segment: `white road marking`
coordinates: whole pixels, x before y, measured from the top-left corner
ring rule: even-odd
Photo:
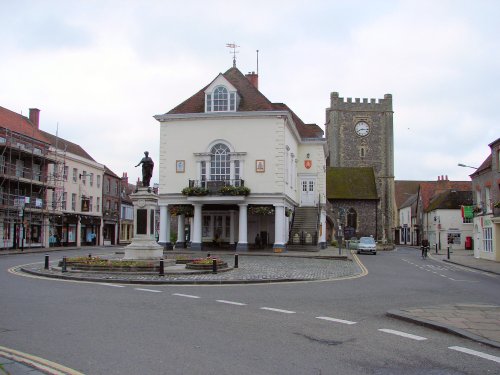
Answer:
[[[201,297],[197,296],[191,295],[176,293],[175,293],[172,295],[184,297],[197,299]]]
[[[315,317],[318,319],[330,321],[344,324],[353,325],[351,324],[356,324],[356,322],[345,320],[328,317]]]
[[[238,302],[223,300],[215,300],[218,302],[228,304],[241,306],[245,306],[247,304]]]
[[[399,331],[388,329],[379,329],[379,331],[396,335],[408,338],[419,341],[426,340],[427,340],[427,338]]]
[[[499,363],[500,363],[500,357],[495,356],[473,350],[462,347],[456,346],[451,346],[453,347],[449,347],[449,349],[454,350],[468,354],[476,356],[493,361]]]
[[[120,288],[126,287],[123,285],[112,284],[106,283],[96,283],[99,285],[108,286]]]
[[[289,314],[293,314],[296,312],[292,311],[279,309],[267,307],[262,307],[259,309],[271,311],[284,313]]]
[[[138,288],[133,288],[138,291],[143,291],[157,293],[161,293],[161,291],[157,290],[150,289]]]

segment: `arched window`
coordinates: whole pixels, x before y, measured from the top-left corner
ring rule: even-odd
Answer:
[[[350,227],[354,229],[356,229],[357,225],[357,215],[356,211],[352,208],[350,208],[347,213],[347,226]]]
[[[230,180],[230,154],[229,156],[230,149],[225,145],[221,143],[218,143],[211,148],[211,157],[210,172],[211,180]]]
[[[213,95],[213,111],[228,111],[228,102],[229,97],[228,92],[226,88],[222,86],[219,86],[214,90]]]
[[[236,91],[229,91],[225,86],[221,85],[216,87],[210,92],[206,92],[206,112],[219,112],[236,111],[237,100],[237,96]]]

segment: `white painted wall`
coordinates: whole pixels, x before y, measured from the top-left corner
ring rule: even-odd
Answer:
[[[188,186],[188,179],[198,180],[199,178],[195,153],[204,153],[210,151],[210,147],[217,140],[226,142],[234,152],[245,152],[246,154],[243,158],[243,173],[241,178],[245,180],[245,186],[249,187],[253,193],[283,193],[283,159],[284,137],[284,120],[275,117],[246,119],[238,118],[217,118],[211,119],[180,120],[161,123],[160,138],[160,191],[164,194],[173,194],[180,193],[183,188]],[[265,160],[265,173],[255,173],[255,160]],[[185,160],[185,173],[176,173],[176,160]]]
[[[446,249],[448,245],[448,233],[460,233],[461,243],[451,245],[451,249],[465,249],[465,243],[466,237],[472,237],[473,233],[473,223],[463,223],[460,209],[439,209],[427,213],[424,217],[424,227],[427,232],[428,238],[432,247],[434,247],[436,243],[441,245],[441,249]]]

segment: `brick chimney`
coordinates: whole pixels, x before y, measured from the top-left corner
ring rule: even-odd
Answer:
[[[39,129],[39,120],[40,110],[36,108],[30,108],[29,111],[29,118],[30,120],[37,129]]]
[[[127,185],[128,187],[128,177],[127,172],[123,172],[122,180],[126,187]]]
[[[250,82],[254,87],[258,89],[258,74],[257,74],[254,72],[249,72],[249,73],[244,76],[250,81]]]

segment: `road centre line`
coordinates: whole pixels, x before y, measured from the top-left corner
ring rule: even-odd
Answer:
[[[296,312],[287,310],[273,308],[267,307],[262,307],[259,309],[271,311],[284,313],[287,314],[293,314]]]
[[[500,363],[500,357],[495,356],[484,353],[466,348],[457,346],[451,346],[453,347],[449,347],[449,349],[454,350],[468,354],[483,358],[483,359],[487,359],[495,362]]]
[[[223,300],[215,300],[218,302],[228,304],[240,306],[247,306],[245,305],[247,304],[238,302]]]
[[[378,329],[379,331],[396,335],[408,338],[419,341],[426,340],[427,340],[427,338],[403,332],[390,329]]]
[[[150,289],[140,288],[133,288],[138,291],[143,291],[157,293],[162,293],[162,291]]]
[[[177,293],[173,293],[174,296],[177,296],[189,298],[199,299],[201,297],[197,296],[184,294]]]
[[[356,324],[356,322],[345,320],[328,317],[316,317],[316,319],[318,319],[335,322],[344,324],[353,325],[351,324]]]

